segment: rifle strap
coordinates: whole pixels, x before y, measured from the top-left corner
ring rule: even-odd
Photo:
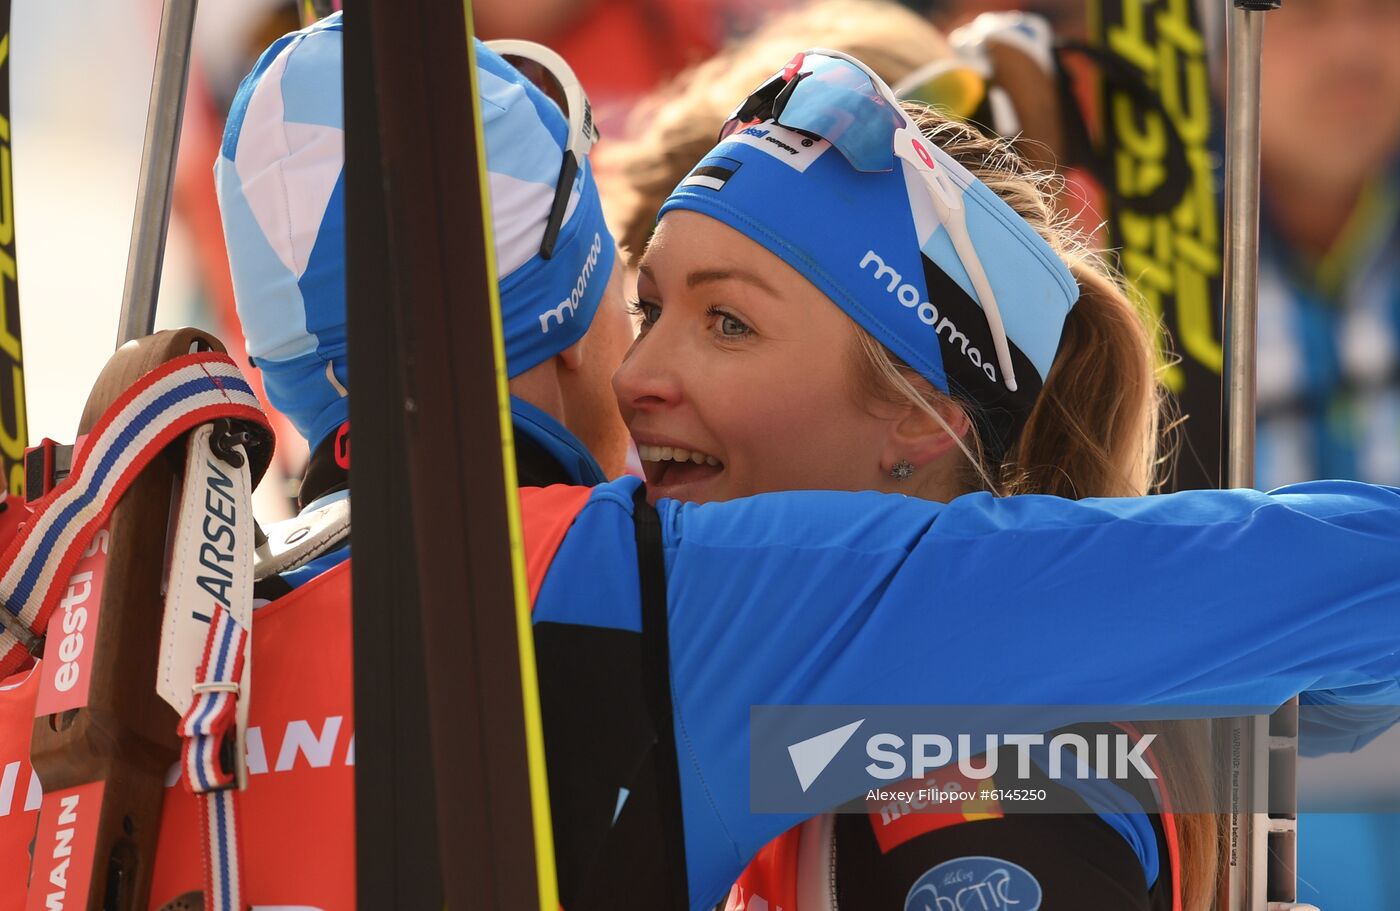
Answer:
[[[641,602],[645,676],[649,710],[658,736],[651,753],[656,785],[661,795],[672,795],[673,802],[662,797],[661,852],[668,875],[669,895],[648,896],[654,907],[681,909],[689,907],[688,879],[680,801],[679,759],[674,734],[673,696],[670,673],[668,606],[665,555],[660,518],[655,508],[648,503],[644,483],[634,492],[633,507]]]
[[[78,559],[128,487],[167,445],[194,427],[225,417],[250,423],[270,440],[271,430],[257,400],[235,363],[223,353],[201,352],[175,358],[150,371],[123,393],[92,429],[68,476],[49,496],[0,557],[0,612],[6,613],[0,636],[0,680],[19,669],[40,646],[42,633]]]
[[[241,870],[242,860],[234,754],[237,741],[235,724],[248,632],[221,604],[215,608],[190,708],[180,722],[179,732],[184,739],[181,765],[184,784],[194,793],[200,796],[205,877],[204,907],[210,911],[243,911]]]

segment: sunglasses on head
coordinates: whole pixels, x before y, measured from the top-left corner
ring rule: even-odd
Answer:
[[[1014,393],[1017,387],[1009,345],[994,293],[967,228],[962,189],[934,159],[926,139],[883,80],[860,61],[839,51],[817,48],[796,54],[781,71],[747,98],[729,117],[719,133],[721,141],[747,125],[768,120],[831,143],[857,172],[891,172],[899,161],[909,164],[921,178],[938,219],[948,233],[956,253],[973,286],[991,332],[1005,385]]]
[[[934,62],[919,68],[892,88],[900,100],[920,102],[927,105],[948,118],[966,122],[975,120],[991,100],[987,75],[959,60],[945,60]]]
[[[540,248],[540,256],[546,260],[551,258],[563,223],[573,183],[583,160],[600,136],[592,114],[590,103],[577,77],[561,56],[545,46],[529,41],[501,39],[484,42],[486,46],[499,55],[555,103],[568,120],[569,132],[551,209]]]
[[[308,26],[342,8],[342,0],[300,0],[301,21],[304,26]]]

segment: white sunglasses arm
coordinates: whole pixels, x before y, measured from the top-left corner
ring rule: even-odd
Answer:
[[[994,293],[970,237],[960,193],[947,186],[945,174],[924,164],[917,154],[899,155],[912,163],[923,173],[939,218],[945,226],[959,258],[973,285],[992,334],[998,360],[1008,390],[1015,393],[1018,389],[1006,334]],[[883,80],[863,62],[843,52],[822,48],[812,48],[807,53],[818,53],[846,60],[861,69],[902,120],[904,125],[896,133],[895,144],[906,147],[911,154],[914,137],[921,137],[921,132]]]
[[[967,227],[965,210],[962,200],[962,191],[951,185],[952,181],[942,170],[929,167],[923,163],[920,156],[912,153],[913,136],[918,135],[917,130],[910,124],[896,134],[896,144],[901,147],[900,158],[913,164],[920,172],[934,206],[936,215],[947,231],[956,253],[971,281],[991,332],[999,363],[1008,390],[1014,393],[1018,389],[1007,338],[994,292],[986,275]],[[910,154],[903,154],[903,146],[911,146]]]
[[[1003,372],[1005,384],[1009,391],[1014,392],[1018,389],[1006,334],[995,296],[970,237],[966,222],[965,209],[959,205],[940,214],[949,230],[949,235],[960,260],[971,280],[983,309],[986,320],[991,329],[998,360]]]
[[[545,69],[559,84],[569,108],[566,114],[570,131],[565,149],[573,152],[580,166],[593,145],[600,137],[586,93],[573,70],[564,58],[547,46],[534,42],[515,39],[494,39],[483,43],[500,56],[517,56],[533,62]]]

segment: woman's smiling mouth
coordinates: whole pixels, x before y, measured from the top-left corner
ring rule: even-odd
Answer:
[[[657,496],[664,496],[676,499],[692,499],[683,489],[715,479],[724,469],[723,463],[714,456],[699,450],[676,446],[652,444],[637,441],[637,447],[648,485]]]
[[[640,458],[644,462],[656,462],[673,461],[679,463],[690,462],[697,465],[706,464],[713,466],[722,466],[718,459],[698,450],[692,450],[680,447],[665,446],[637,443]]]

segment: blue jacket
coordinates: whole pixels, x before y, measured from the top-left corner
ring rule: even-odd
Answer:
[[[665,557],[672,711],[690,905],[712,908],[754,852],[801,817],[750,812],[749,707],[774,704],[1182,705],[1186,715],[1235,714],[1228,706],[1276,706],[1301,691],[1394,692],[1400,664],[1400,491],[1350,482],[1315,482],[1273,492],[1195,491],[1160,497],[1072,501],[1038,496],[998,499],[979,493],[944,504],[874,493],[790,492],[712,504],[658,503]],[[638,482],[628,477],[593,488],[559,546],[534,602],[537,644],[545,627],[637,633],[642,628],[632,498]],[[597,742],[560,742],[549,743],[583,766]],[[947,634],[969,615],[979,622],[975,641]]]
[[[531,486],[531,476],[541,477],[540,483],[567,483],[584,486],[595,485],[607,480],[601,468],[582,442],[557,420],[539,408],[515,396],[510,396],[511,410],[519,477],[521,486]]]

